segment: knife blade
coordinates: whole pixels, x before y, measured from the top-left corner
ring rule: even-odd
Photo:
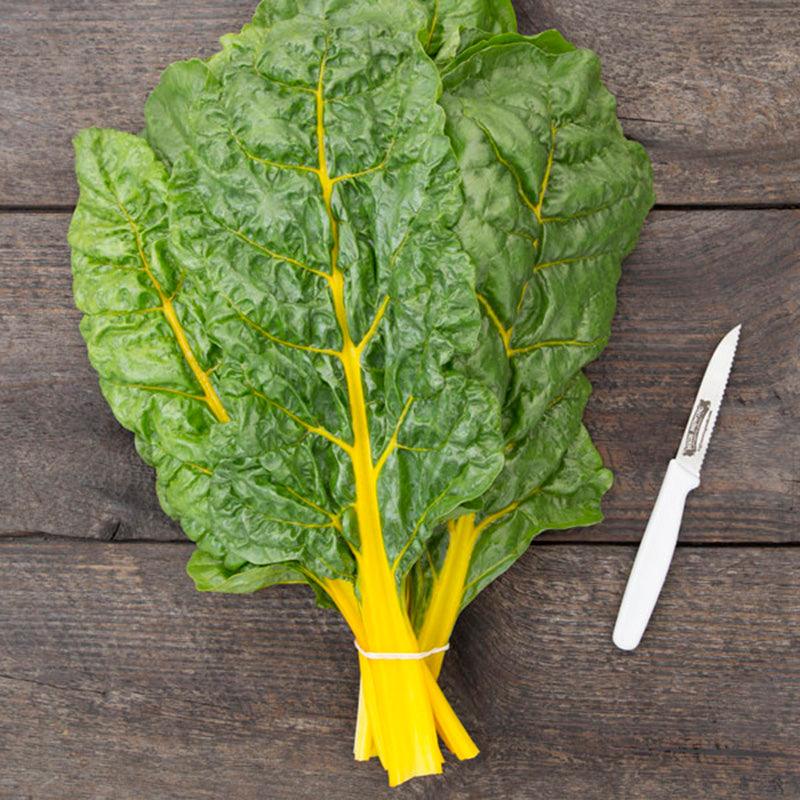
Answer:
[[[686,500],[689,493],[700,485],[700,474],[724,395],[738,343],[741,324],[726,334],[717,346],[707,366],[676,456],[670,461],[655,504],[636,555],[619,610],[613,634],[614,645],[624,650],[634,650],[641,640],[659,596],[671,562],[679,532]]]

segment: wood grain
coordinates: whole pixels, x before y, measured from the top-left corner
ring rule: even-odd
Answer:
[[[800,19],[795,0],[694,0],[664,0],[644,5],[638,0],[516,0],[521,30],[529,34],[555,25],[579,45],[594,48],[602,58],[605,80],[619,98],[619,110],[627,133],[647,145],[655,166],[658,198],[661,203],[800,204]],[[139,0],[124,3],[66,0],[60,2],[0,0],[0,205],[64,205],[76,201],[70,140],[78,129],[93,125],[137,131],[143,126],[142,104],[166,65],[181,58],[207,55],[214,51],[219,34],[239,29],[250,17],[256,0],[175,0],[169,3]]]
[[[357,690],[356,662],[349,634],[333,612],[314,609],[309,591],[286,587],[245,597],[197,595],[183,573],[188,545],[63,542],[0,543],[4,571],[0,610],[0,797],[42,800],[179,800],[333,798],[499,798],[666,800],[673,797],[733,800],[800,796],[800,642],[798,638],[800,549],[681,548],[642,648],[630,655],[614,649],[610,629],[633,552],[633,547],[539,545],[465,613],[446,663],[444,687],[483,750],[472,763],[448,763],[445,777],[416,781],[390,794],[378,764],[354,764],[350,749]]]
[[[703,476],[703,487],[690,498],[683,530],[684,541],[800,542],[796,521],[800,481],[800,211],[729,211],[655,212],[648,223],[639,247],[625,266],[612,344],[590,373],[596,389],[586,419],[618,482],[604,503],[608,521],[595,529],[559,535],[575,541],[638,540],[668,461],[677,445],[703,370],[718,338],[740,320],[745,326],[727,398]],[[115,423],[100,394],[77,328],[79,316],[72,303],[66,233],[68,217],[62,214],[0,214],[0,469],[5,481],[0,497],[0,533],[40,531],[69,536],[164,539],[181,538],[181,532],[159,511],[150,470],[137,459],[130,436]]]
[[[219,35],[240,29],[252,16],[255,0],[179,0],[166,3],[155,0],[134,0],[125,3],[81,0],[18,2],[14,0],[0,0],[0,205],[59,205],[75,203],[76,197],[71,139],[79,129],[91,126],[114,127],[135,132],[143,128],[143,104],[165,66],[180,58],[205,57],[216,51]]]
[[[105,538],[138,538],[173,539],[183,534],[160,510],[155,496],[153,472],[142,463],[133,447],[132,437],[116,423],[99,391],[96,375],[91,367],[78,328],[79,317],[71,298],[71,277],[66,234],[69,218],[66,214],[10,215],[0,215],[0,431],[0,531],[38,531]]]

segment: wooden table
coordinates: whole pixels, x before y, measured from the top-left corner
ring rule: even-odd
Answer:
[[[577,43],[599,51],[627,133],[645,143],[655,164],[658,204],[624,270],[612,345],[590,372],[595,386],[587,421],[618,481],[606,501],[607,522],[591,530],[546,536],[467,610],[454,637],[443,683],[484,752],[475,762],[447,765],[445,777],[417,781],[390,794],[395,798],[534,798],[538,799],[800,798],[800,340],[800,17],[795,0],[524,0],[517,5],[524,32],[556,26]],[[357,672],[350,637],[336,615],[315,609],[306,591],[289,587],[245,597],[199,595],[183,572],[190,546],[158,508],[152,478],[101,398],[76,326],[65,234],[76,193],[69,138],[91,123],[138,131],[144,98],[167,62],[213,51],[217,35],[238,28],[252,12],[252,0],[131,0],[127,2],[0,0],[0,798],[144,800],[366,798],[389,796],[380,767],[351,762],[350,743],[356,706]],[[639,651],[624,655],[609,642],[618,601],[664,467],[678,441],[701,372],[717,338],[739,321],[744,324],[740,350],[700,490],[689,500],[681,543],[658,609]]]

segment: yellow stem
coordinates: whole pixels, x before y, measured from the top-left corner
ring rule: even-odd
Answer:
[[[462,761],[478,755],[478,748],[465,729],[445,697],[432,674],[429,666],[420,661],[374,661],[360,655],[361,684],[360,688],[358,718],[354,743],[354,757],[362,762],[377,754],[390,776],[390,785],[396,785],[414,774],[394,780],[396,765],[395,752],[390,749],[397,746],[385,724],[386,720],[381,714],[379,697],[381,674],[386,666],[417,666],[423,678],[423,689],[422,696],[432,709],[436,730],[452,753]],[[326,579],[320,583],[334,601],[359,642],[364,642],[365,630],[360,606],[351,583],[343,580]],[[423,647],[415,641],[413,652]],[[396,684],[396,690],[402,690],[402,684]]]
[[[467,573],[472,554],[480,529],[474,525],[474,514],[468,514],[448,523],[449,537],[447,550],[441,572],[435,578],[432,589],[431,598],[419,634],[420,647],[424,650],[435,648],[448,642],[460,610]],[[444,658],[444,652],[432,655],[426,660],[434,678],[438,678]]]
[[[430,600],[418,638],[419,650],[426,650],[438,647],[448,642],[459,613],[468,569],[474,547],[478,537],[485,526],[475,524],[474,514],[469,514],[448,522],[449,538],[448,546],[441,572],[435,577]],[[478,753],[471,739],[462,737],[456,730],[440,723],[453,711],[449,706],[436,707],[437,729],[450,750],[461,759],[471,758]],[[360,703],[353,751],[357,760],[369,760],[376,752],[368,706]],[[431,684],[435,687],[443,663],[444,653],[437,653],[426,659]],[[448,703],[442,695],[442,701]]]
[[[368,724],[368,717],[366,703],[364,681],[366,677],[362,668],[359,689],[359,696],[357,718],[353,749],[355,761],[367,761],[378,754],[372,735],[372,728]]]

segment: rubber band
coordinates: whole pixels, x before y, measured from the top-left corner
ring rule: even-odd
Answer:
[[[449,642],[441,646],[422,652],[401,652],[397,653],[381,652],[373,652],[364,650],[359,644],[357,640],[354,640],[355,647],[361,655],[370,660],[422,660],[430,656],[447,651],[450,646]]]

